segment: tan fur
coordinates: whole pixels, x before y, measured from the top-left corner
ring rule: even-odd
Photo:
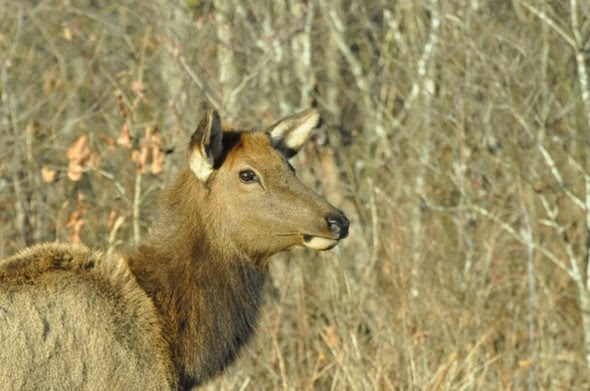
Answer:
[[[348,222],[343,214],[301,183],[290,169],[280,146],[286,146],[289,154],[295,153],[299,145],[282,141],[292,133],[299,143],[317,121],[315,113],[300,114],[277,123],[283,127],[279,138],[273,138],[272,132],[240,132],[222,128],[215,112],[209,112],[191,139],[188,163],[161,198],[159,219],[151,238],[132,253],[108,256],[80,245],[52,244],[38,245],[0,262],[0,389],[42,389],[133,390],[190,389],[217,375],[232,362],[255,329],[269,257],[292,246],[303,245],[321,250],[329,249],[347,234]],[[245,170],[255,170],[257,181],[244,182],[239,174]],[[338,219],[339,229],[329,222],[329,217]]]
[[[133,389],[154,390],[169,389],[173,383],[172,367],[152,302],[136,283],[124,259],[119,256],[106,257],[103,253],[91,251],[82,245],[45,244],[35,246],[0,262],[0,390],[96,390]]]

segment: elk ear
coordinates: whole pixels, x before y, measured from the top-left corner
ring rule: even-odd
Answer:
[[[286,158],[291,158],[298,152],[308,139],[312,130],[318,126],[320,119],[319,113],[314,109],[308,109],[308,110],[289,116],[279,121],[270,127],[268,131],[274,147],[281,151]]]
[[[220,118],[216,110],[208,110],[206,117],[202,119],[191,138],[190,145],[190,167],[200,181],[205,182],[213,172],[215,166],[222,154],[223,147],[222,143],[223,133]]]

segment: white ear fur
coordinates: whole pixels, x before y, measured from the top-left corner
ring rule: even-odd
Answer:
[[[190,147],[190,157],[189,164],[191,169],[200,181],[205,182],[213,172],[216,160],[220,157],[223,148],[222,143],[223,133],[220,119],[216,110],[209,110],[205,118],[200,123],[191,138]]]
[[[320,117],[318,112],[314,109],[310,109],[285,118],[274,124],[268,131],[275,146],[280,150],[289,158],[295,155],[305,143],[309,137],[312,130],[316,128],[319,123]]]

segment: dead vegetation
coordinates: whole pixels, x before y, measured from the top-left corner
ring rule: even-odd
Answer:
[[[156,194],[169,182],[183,155],[180,147],[207,104],[215,106],[240,126],[269,125],[285,114],[316,104],[325,122],[313,145],[297,159],[306,184],[322,183],[321,191],[352,218],[350,239],[330,253],[318,255],[293,252],[274,260],[258,336],[239,360],[211,389],[536,389],[585,389],[589,387],[590,315],[588,244],[590,195],[590,91],[589,87],[590,7],[585,1],[445,1],[336,1],[256,2],[220,1],[152,2],[60,1],[0,1],[0,256],[6,256],[36,241],[77,240],[111,251],[138,242],[152,224]]]

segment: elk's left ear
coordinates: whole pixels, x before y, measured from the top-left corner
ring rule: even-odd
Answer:
[[[223,146],[222,142],[223,134],[220,118],[216,110],[208,110],[206,117],[202,119],[191,138],[190,145],[190,167],[200,181],[205,182],[213,172],[215,166],[222,154],[223,150]]]
[[[308,110],[289,116],[279,121],[270,127],[268,131],[270,135],[274,147],[280,150],[286,158],[291,158],[298,152],[308,139],[312,130],[318,126],[320,119],[319,113],[314,109],[308,109]]]

